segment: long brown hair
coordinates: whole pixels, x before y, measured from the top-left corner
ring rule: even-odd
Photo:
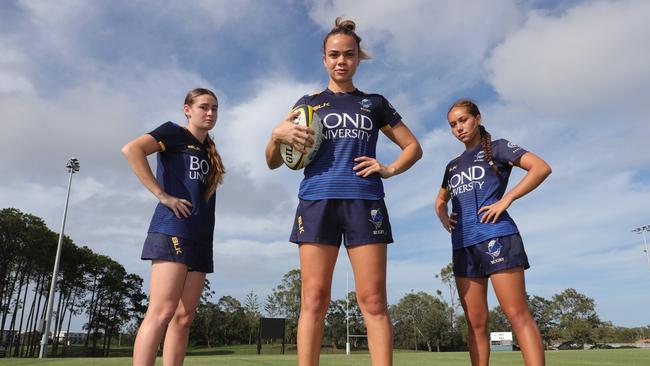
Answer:
[[[214,141],[209,134],[208,136],[207,134],[205,143],[208,148],[208,158],[211,169],[210,169],[206,178],[206,184],[207,188],[204,195],[205,200],[208,201],[215,192],[218,185],[222,183],[225,172],[221,157],[216,148]],[[187,93],[184,103],[185,105],[192,106],[197,97],[206,94],[214,97],[218,104],[218,99],[215,94],[215,93],[208,89],[202,88],[195,88]]]
[[[479,125],[479,131],[481,139],[481,145],[483,150],[485,154],[485,158],[489,165],[492,171],[500,177],[498,169],[493,160],[493,154],[491,148],[491,134],[487,131],[483,125]],[[466,108],[467,112],[474,117],[478,118],[481,114],[478,107],[475,102],[469,99],[462,99],[453,103],[449,109],[448,114],[450,113],[453,108],[462,107]]]
[[[354,21],[350,20],[343,20],[342,17],[337,17],[335,21],[335,25],[329,33],[324,37],[323,44],[323,55],[326,51],[326,43],[329,37],[333,35],[339,34],[343,34],[351,36],[355,39],[358,49],[358,54],[360,60],[370,59],[370,56],[361,48],[360,44],[362,39],[356,34],[356,25]]]

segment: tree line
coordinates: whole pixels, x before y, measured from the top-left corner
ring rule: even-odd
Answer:
[[[254,343],[262,310],[266,316],[286,318],[286,343],[296,344],[297,323],[299,315],[301,282],[299,269],[293,269],[285,274],[262,305],[253,290],[247,294],[243,303],[230,296],[223,296],[215,303],[210,302],[208,296],[203,297],[190,334],[193,344],[211,346]],[[451,263],[436,275],[449,293],[448,302],[440,289],[434,294],[423,292],[410,292],[388,307],[394,327],[394,343],[396,348],[433,351],[457,351],[467,349],[467,324],[458,301]],[[604,345],[611,343],[630,343],[643,338],[650,338],[650,326],[631,328],[613,326],[611,322],[601,320],[595,309],[596,305],[593,299],[570,287],[548,299],[534,295],[527,296],[530,310],[539,327],[545,346],[551,348],[558,345],[574,348],[583,348],[585,344]],[[365,335],[366,331],[354,291],[350,292],[348,298],[332,300],[326,315],[323,346],[345,349],[347,331],[346,308],[349,319],[350,335]],[[512,332],[511,326],[500,307],[496,306],[490,311],[488,328],[490,332]],[[366,338],[353,336],[350,340],[352,348],[367,348]]]
[[[64,237],[51,332],[57,334],[64,329],[69,333],[72,316],[84,317],[84,355],[107,356],[120,334],[124,345],[131,344],[146,309],[146,296],[142,290],[142,279],[136,275],[127,273],[122,265],[106,256],[97,254],[85,246],[77,246],[69,237]],[[0,299],[0,345],[5,347],[11,357],[35,357],[40,343],[39,325],[44,317],[58,235],[47,228],[42,219],[13,208],[0,210]],[[251,290],[242,301],[227,295],[214,300],[214,294],[207,279],[190,333],[190,344],[211,347],[236,344],[252,344],[256,342],[260,316],[286,318],[286,343],[295,344],[300,305],[301,278],[298,268],[286,273],[263,301]],[[410,291],[389,308],[394,328],[395,348],[435,351],[466,350],[467,338],[466,324],[458,299],[450,263],[436,275],[445,290],[432,293]],[[650,338],[650,326],[632,328],[618,327],[599,318],[594,300],[569,287],[549,299],[534,295],[528,297],[529,306],[547,347],[565,344],[580,348],[585,344],[629,343],[642,338]],[[345,348],[348,321],[351,335],[365,335],[366,331],[355,293],[350,291],[347,298],[331,300],[326,316],[323,346]],[[497,306],[490,311],[489,331],[512,331],[501,307]],[[67,344],[54,336],[50,356],[65,356]],[[352,348],[368,347],[365,337],[350,338]]]
[[[86,246],[78,246],[65,235],[62,242],[62,252],[53,307],[51,331],[55,336],[62,331],[69,333],[72,316],[85,316],[86,321],[83,327],[85,332],[84,345],[87,355],[108,355],[112,342],[130,322],[139,322],[146,309],[146,296],[142,291],[142,277],[127,273],[122,265],[106,256],[95,253]],[[20,211],[14,208],[0,209],[0,310],[0,345],[4,346],[9,357],[33,357],[37,355],[40,344],[43,320],[46,312],[48,295],[58,240],[58,234],[48,229],[41,218]],[[50,356],[66,355],[67,342],[60,342],[58,337],[53,337]]]

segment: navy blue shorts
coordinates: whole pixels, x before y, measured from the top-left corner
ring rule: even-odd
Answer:
[[[212,243],[201,243],[179,237],[158,233],[148,233],[142,252],[141,259],[146,260],[159,260],[182,263],[188,265],[188,271],[193,271],[207,273],[213,273],[213,258]]]
[[[392,233],[387,210],[383,199],[377,200],[345,199],[303,200],[301,198],[297,208],[293,228],[290,239],[294,243],[314,243],[340,246],[342,238],[346,247],[372,243],[393,243]]]
[[[496,272],[517,267],[530,268],[527,256],[525,252],[522,239],[520,235],[517,233],[508,236],[500,237],[488,240],[468,247],[457,249],[453,251],[453,267],[454,275],[460,277],[487,277]]]

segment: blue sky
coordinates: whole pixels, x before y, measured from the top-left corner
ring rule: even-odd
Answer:
[[[182,101],[187,90],[200,85],[214,89],[220,98],[220,115],[214,135],[229,173],[218,191],[215,237],[215,273],[209,276],[218,296],[229,294],[241,299],[251,288],[263,299],[287,271],[298,266],[297,249],[287,241],[296,204],[300,174],[285,168],[269,172],[264,163],[264,147],[272,129],[300,96],[323,89],[327,80],[321,64],[321,40],[339,14],[356,21],[363,45],[374,58],[361,64],[354,82],[360,90],[385,94],[423,144],[425,157],[408,172],[384,182],[396,243],[390,247],[388,288],[391,303],[411,290],[431,292],[444,287],[434,276],[451,259],[451,244],[434,214],[433,203],[446,163],[464,149],[451,135],[444,117],[449,104],[460,96],[478,100],[487,128],[496,137],[505,137],[545,158],[555,171],[539,189],[515,203],[509,210],[521,229],[532,266],[527,273],[528,292],[548,298],[570,286],[595,299],[601,318],[625,326],[649,325],[650,273],[639,236],[630,229],[650,223],[650,155],[647,150],[650,121],[646,105],[650,97],[650,48],[645,47],[649,30],[650,3],[643,1],[353,1],[268,1],[94,2],[80,1],[4,1],[0,10],[0,107],[3,131],[0,135],[0,167],[5,173],[0,188],[0,207],[15,207],[42,217],[53,230],[58,230],[67,180],[64,164],[70,155],[79,158],[82,170],[74,179],[66,232],[78,243],[122,262],[127,270],[148,278],[149,264],[138,260],[155,199],[132,174],[119,151],[122,144],[168,120],[183,122]],[[335,273],[333,298],[344,297],[347,259],[342,251]],[[399,151],[385,138],[379,139],[379,159],[390,162]],[[518,171],[510,182],[524,176]]]

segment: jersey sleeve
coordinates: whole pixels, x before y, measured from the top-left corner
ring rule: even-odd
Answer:
[[[303,104],[307,104],[306,101],[306,97],[307,97],[306,95],[302,97],[293,105],[292,109],[296,108],[298,106]]]
[[[381,101],[379,113],[380,120],[379,125],[380,129],[384,130],[384,129],[393,127],[402,120],[401,116],[390,103],[385,97],[381,96]]]
[[[179,136],[178,131],[179,126],[171,122],[166,122],[158,127],[152,131],[147,134],[151,135],[157,141],[161,148],[162,153],[171,146],[176,145]]]
[[[493,150],[493,155],[496,161],[505,161],[503,162],[513,163],[527,152],[526,150],[515,144],[507,140],[503,139],[498,139],[495,143]]]
[[[447,189],[447,184],[449,177],[449,164],[445,169],[445,170],[441,184],[441,188],[446,189]]]

